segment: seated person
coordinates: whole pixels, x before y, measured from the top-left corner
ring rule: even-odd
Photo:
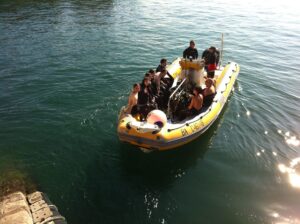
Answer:
[[[150,76],[151,82],[153,80],[155,75],[155,71],[153,69],[149,69],[148,73],[150,74],[149,78]]]
[[[216,93],[216,89],[215,88],[213,79],[209,78],[207,78],[205,82],[206,87],[203,91],[202,93],[204,98],[203,101],[203,107],[209,107],[212,103]]]
[[[183,58],[193,59],[197,59],[198,57],[198,52],[196,48],[195,47],[195,43],[192,39],[190,42],[190,46],[184,50],[183,54]]]
[[[147,76],[145,74],[145,78],[146,77],[149,77],[151,82],[150,87],[153,95],[156,95],[157,94],[156,90],[155,79],[154,81],[155,75],[155,71],[152,69],[150,69],[147,74]]]
[[[150,73],[146,72],[148,73],[145,73],[144,78],[147,77],[145,78],[150,78],[151,80],[150,75]]]
[[[132,115],[136,114],[136,109],[135,105],[137,105],[138,99],[138,93],[140,90],[140,85],[137,83],[136,82],[133,86],[133,88],[129,96],[128,100],[128,104],[125,110],[126,113],[129,114],[134,114]]]
[[[144,77],[143,81],[140,86],[141,86],[141,90],[138,93],[138,103],[137,105],[139,109],[139,113],[141,114],[142,119],[145,119],[147,115],[151,110],[155,108],[153,101],[153,94],[150,86],[151,84],[150,78],[148,77]]]
[[[169,73],[170,72],[166,71],[166,75],[169,77],[167,78],[162,77],[162,80],[167,86],[169,88],[172,86],[174,79]],[[166,70],[167,63],[167,59],[163,58],[164,59],[161,59],[160,63],[156,69],[156,73],[161,72],[164,70]]]
[[[154,77],[154,82],[156,89],[156,95],[159,95],[161,90],[161,86],[162,86],[166,85],[162,82],[162,80],[165,76],[167,73],[166,69],[162,69],[162,71],[157,73]]]
[[[156,72],[160,72],[164,69],[166,69],[167,63],[167,59],[164,58],[160,60],[160,63],[156,69]]]
[[[203,97],[201,93],[202,91],[201,87],[197,86],[195,88],[194,86],[193,92],[194,96],[193,94],[192,99],[189,106],[188,107],[190,114],[191,115],[198,115],[200,113],[203,103]]]
[[[217,79],[213,78],[207,76],[204,76],[205,81],[206,79],[210,79],[214,82],[213,83],[212,85],[216,88],[216,80]]]

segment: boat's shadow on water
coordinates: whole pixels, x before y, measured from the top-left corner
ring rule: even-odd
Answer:
[[[124,143],[120,143],[121,163],[124,172],[134,175],[139,175],[151,184],[159,184],[160,186],[164,183],[168,184],[180,176],[184,174],[191,168],[204,161],[205,159],[205,155],[212,146],[214,137],[223,119],[224,114],[227,110],[228,102],[227,102],[219,116],[212,126],[202,135],[195,140],[185,145],[178,148],[164,151],[154,151],[149,153],[145,153],[137,147]],[[230,94],[228,101],[230,101],[230,96],[233,94]]]
[[[204,159],[205,155],[209,149],[215,132],[220,121],[216,121],[216,123],[204,134],[199,138],[179,148],[165,151],[155,151],[148,153],[144,153],[137,147],[126,144],[121,143],[121,166],[123,167],[123,171],[129,173],[133,175],[139,175],[150,183],[160,185],[164,183],[168,184],[168,182],[173,180],[182,175],[190,168],[195,166],[199,162],[200,162]]]

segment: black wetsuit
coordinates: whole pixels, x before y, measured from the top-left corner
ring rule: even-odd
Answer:
[[[183,58],[188,58],[192,57],[192,59],[197,59],[198,57],[198,52],[196,48],[193,48],[189,47],[185,49],[183,53]]]
[[[159,64],[156,69],[156,72],[160,72],[164,69],[162,68],[166,68],[160,64]]]
[[[204,96],[203,103],[203,107],[207,107],[206,108],[210,106],[211,105],[216,94],[215,93],[207,96]]]
[[[189,115],[191,116],[195,116],[199,114],[200,114],[202,108],[199,110],[198,110],[194,108],[193,108],[189,110]]]
[[[216,51],[211,53],[210,51],[209,53],[209,49],[206,49],[202,54],[202,59],[205,59],[205,63],[206,65],[211,64],[218,64],[219,62],[219,57],[220,53],[217,49]]]
[[[150,84],[151,91],[153,95],[154,96],[158,95],[157,86],[154,80],[155,79],[151,80],[151,86]]]
[[[138,103],[137,105],[139,113],[141,114],[141,118],[144,119],[145,119],[148,113],[155,108],[154,104],[152,102],[153,97],[153,93],[150,86],[145,86],[144,84],[140,84],[141,88],[140,92],[138,94]]]
[[[169,78],[169,80],[163,77],[162,77],[161,81],[167,85],[167,88],[170,88],[172,86],[174,79],[167,70],[167,74],[166,74]],[[160,64],[159,64],[157,68],[156,67],[156,72],[161,72],[165,67]]]
[[[145,105],[152,101],[153,94],[150,86],[145,86],[144,84],[140,84],[141,88],[141,89],[138,93],[138,104],[141,105]]]

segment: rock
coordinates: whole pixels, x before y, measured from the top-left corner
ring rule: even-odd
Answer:
[[[33,224],[33,221],[29,206],[27,202],[26,196],[22,193],[21,192],[17,192],[9,195],[3,198],[2,202],[0,204],[0,223],[3,224]]]

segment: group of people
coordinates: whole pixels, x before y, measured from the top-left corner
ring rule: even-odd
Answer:
[[[220,58],[220,54],[219,50],[216,49],[216,47],[212,46],[207,49],[203,51],[202,55],[202,59],[204,59],[205,63],[205,68],[207,72],[207,76],[210,78],[214,78],[214,72],[217,68]],[[190,59],[198,59],[198,52],[195,46],[195,43],[192,39],[190,42],[190,46],[184,50],[183,54],[183,58]]]
[[[128,105],[125,112],[133,115],[139,114],[141,119],[145,119],[148,113],[152,110],[156,108],[163,109],[165,100],[169,97],[169,90],[172,85],[174,80],[172,76],[168,72],[166,69],[167,63],[167,59],[162,58],[158,66],[155,71],[151,69],[145,74],[143,79],[141,83],[135,83],[129,97],[128,101]]]
[[[148,113],[152,110],[156,108],[164,110],[167,105],[166,103],[171,93],[169,91],[173,83],[174,79],[168,72],[166,69],[167,63],[167,59],[162,58],[155,72],[152,68],[145,74],[141,83],[136,83],[134,84],[128,100],[128,105],[125,112],[134,116],[139,114],[141,120],[145,119]],[[188,109],[190,115],[195,115],[200,113],[205,108],[209,107],[216,93],[214,77],[214,70],[216,70],[219,59],[219,53],[215,47],[210,47],[203,52],[202,57],[205,61],[205,67],[208,74],[205,81],[206,88],[202,90],[203,89],[199,86],[194,87],[191,101],[187,109]],[[191,39],[190,45],[183,53],[183,58],[194,59],[198,59],[198,52],[195,46],[195,42]]]
[[[200,113],[206,109],[210,106],[216,93],[216,86],[214,77],[215,71],[219,62],[220,52],[213,46],[212,46],[202,52],[202,58],[205,62],[205,69],[207,72],[207,76],[205,82],[206,87],[202,90],[201,86],[194,86],[193,93],[191,101],[188,107],[190,115],[196,115]],[[190,46],[184,50],[183,54],[183,58],[190,59],[198,59],[198,52],[195,46],[195,43],[192,39],[190,42]]]
[[[212,78],[206,78],[205,82],[205,86],[207,86],[203,89],[199,86],[194,87],[193,92],[192,98],[190,103],[188,107],[189,111],[189,115],[197,115],[204,111],[212,104],[214,97],[216,93],[216,89],[214,81]]]

